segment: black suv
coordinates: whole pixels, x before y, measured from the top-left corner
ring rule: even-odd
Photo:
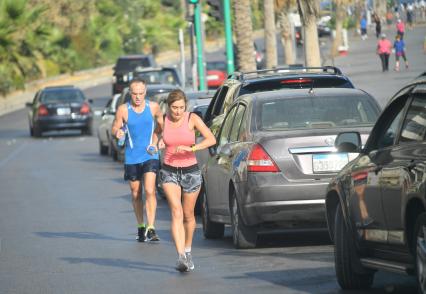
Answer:
[[[112,70],[114,70],[113,77],[113,82],[112,91],[113,95],[121,92],[129,83],[132,78],[132,74],[135,69],[139,68],[152,67],[156,66],[156,63],[152,55],[129,55],[123,56],[118,58],[116,63]]]
[[[360,152],[359,156],[345,166],[337,176],[330,182],[326,194],[326,214],[330,235],[335,245],[335,268],[338,282],[343,289],[358,289],[367,288],[372,285],[376,269],[416,275],[419,286],[419,293],[426,293],[426,244],[425,240],[426,224],[426,72],[393,96],[376,122],[364,147],[362,145],[359,132],[347,132],[339,134],[335,142],[336,149],[342,152]]]
[[[354,88],[352,83],[338,68],[330,66],[320,67],[301,67],[291,67],[268,69],[249,72],[236,72],[229,76],[220,88],[218,88],[205,114],[205,121],[215,135],[220,127],[224,118],[225,113],[236,98],[242,95],[281,89],[320,88]]]

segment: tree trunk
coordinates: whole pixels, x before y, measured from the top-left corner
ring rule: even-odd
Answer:
[[[305,65],[308,67],[317,67],[321,66],[321,62],[319,45],[318,38],[317,26],[316,22],[319,14],[319,1],[315,0],[299,0],[297,1],[302,24],[303,25],[305,34],[304,33],[305,41],[304,45],[305,59]]]
[[[378,16],[379,16],[380,20],[384,20],[386,17],[386,0],[375,0],[374,3],[374,10]]]
[[[346,15],[346,6],[342,2],[344,1],[339,0],[335,0],[336,8],[336,16],[335,33],[335,37],[333,42],[332,51],[332,56],[337,56],[339,52],[338,53],[338,49],[342,44],[342,32],[344,19]]]
[[[254,52],[254,46],[252,38],[253,33],[252,26],[250,0],[234,0],[234,10],[235,16],[234,29],[236,37],[236,50],[238,69],[243,72],[256,70],[256,66]]]
[[[277,66],[277,49],[276,38],[274,6],[273,0],[264,0],[264,24],[266,57],[266,68],[272,68]]]
[[[362,15],[363,5],[363,1],[359,0],[355,0],[354,7],[354,11],[355,21],[356,31],[355,31],[357,35],[360,35],[360,23]]]

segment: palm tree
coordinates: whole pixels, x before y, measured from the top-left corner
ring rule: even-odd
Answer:
[[[293,43],[294,41],[294,30],[290,21],[290,9],[295,6],[297,0],[275,0],[275,5],[278,12],[278,18],[281,30],[281,42],[283,46],[284,50],[284,55],[285,59],[284,63],[288,65],[295,63],[295,55]]]
[[[266,68],[272,68],[277,66],[277,53],[276,36],[275,23],[274,0],[264,0],[264,24],[266,55]]]
[[[320,53],[319,46],[318,37],[317,26],[316,22],[319,15],[319,0],[297,0],[299,12],[304,30],[305,41],[304,45],[305,57],[305,62],[306,66],[311,67],[316,67],[321,65]]]
[[[254,51],[254,47],[252,37],[252,24],[251,15],[250,0],[234,0],[234,10],[235,16],[234,29],[236,37],[236,52],[238,68],[241,71],[252,71],[256,70],[256,65],[253,53]]]
[[[338,49],[342,44],[342,35],[343,23],[346,16],[347,6],[353,1],[349,0],[334,0],[335,5],[336,9],[335,33],[335,37],[333,42],[332,51],[332,56],[337,56],[338,54]]]

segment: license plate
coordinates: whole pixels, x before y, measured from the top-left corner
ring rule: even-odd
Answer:
[[[69,115],[71,113],[71,109],[69,108],[57,108],[57,114],[60,115]]]
[[[334,154],[313,154],[312,161],[313,159],[313,172],[317,173],[324,172],[336,172],[340,170],[344,166],[348,163],[348,155],[345,153],[336,153]]]

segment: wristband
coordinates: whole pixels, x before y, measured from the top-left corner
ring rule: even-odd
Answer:
[[[191,146],[192,152],[196,152],[197,148],[196,148],[195,144]]]

